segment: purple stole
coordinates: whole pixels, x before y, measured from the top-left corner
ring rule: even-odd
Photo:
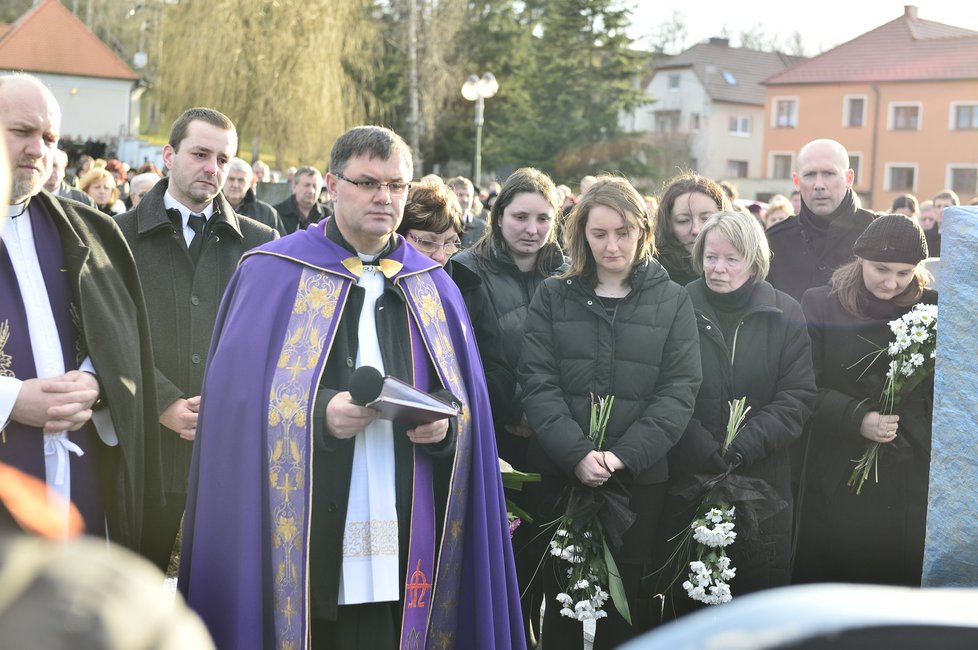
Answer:
[[[34,200],[26,214],[16,219],[29,218],[39,263],[60,341],[65,371],[78,369],[77,348],[78,334],[72,315],[73,306],[60,235],[54,221],[47,213],[40,202]],[[23,380],[37,378],[23,297],[6,246],[0,245],[0,376],[11,376]],[[102,513],[100,502],[95,457],[98,438],[90,424],[68,434],[86,453],[84,457],[70,456],[72,476],[72,496],[89,526],[94,526]],[[0,439],[0,460],[45,481],[45,469],[43,435],[40,429],[11,421]]]
[[[305,648],[308,637],[307,601],[308,533],[311,487],[306,483],[312,474],[310,441],[314,391],[318,385],[350,291],[357,278],[341,266],[329,270],[303,269],[270,389],[266,442],[267,474],[266,493],[272,530],[271,557],[274,637],[278,648]],[[454,630],[462,546],[462,524],[465,518],[465,499],[451,499],[439,556],[438,589],[446,588],[447,598],[437,612],[432,612],[432,597],[435,586],[435,517],[431,460],[423,451],[415,448],[411,517],[400,647],[406,650],[427,648],[428,627]],[[443,386],[464,403],[468,401],[439,295],[427,271],[393,276],[393,281],[403,288],[412,317],[409,322],[415,385],[427,390],[431,383],[429,368],[432,363]],[[467,483],[471,452],[471,418],[466,412],[458,420],[457,450],[451,490]]]

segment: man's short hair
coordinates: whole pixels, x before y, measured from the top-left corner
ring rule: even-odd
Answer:
[[[474,186],[472,182],[467,178],[462,176],[458,176],[450,179],[447,183],[448,187],[452,188],[453,190],[458,187],[465,186],[470,194],[474,194]]]
[[[956,192],[949,189],[945,189],[934,196],[933,199],[935,201],[939,199],[947,199],[951,201],[954,206],[960,206],[960,199]]]
[[[237,136],[236,129],[233,123],[228,117],[216,110],[205,107],[194,107],[186,110],[173,122],[169,136],[168,143],[174,150],[178,150],[180,144],[186,136],[190,123],[199,120],[235,134]]]
[[[413,158],[409,145],[397,134],[388,128],[377,126],[360,126],[349,129],[335,141],[330,155],[329,172],[334,173],[342,173],[351,158],[366,155],[370,158],[379,158],[385,161],[395,154],[399,155],[409,171],[409,180],[413,175]]]
[[[253,176],[253,171],[251,166],[244,160],[235,156],[229,163],[229,171],[240,171],[245,173],[245,178],[246,184],[250,184]]]
[[[292,182],[295,183],[301,176],[305,176],[310,175],[317,176],[322,182],[322,174],[319,170],[314,167],[310,166],[304,166],[297,169],[293,175]]]

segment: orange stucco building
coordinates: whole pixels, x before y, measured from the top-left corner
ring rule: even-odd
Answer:
[[[836,139],[849,149],[852,168],[856,171],[854,187],[868,209],[887,210],[894,197],[908,192],[925,201],[947,187],[957,192],[964,204],[978,196],[978,32],[919,19],[916,7],[907,5],[903,16],[766,80],[763,174],[764,178],[790,178],[798,148],[816,138]]]

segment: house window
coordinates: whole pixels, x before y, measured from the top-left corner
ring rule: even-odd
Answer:
[[[978,129],[978,104],[956,104],[952,105],[953,117],[952,130],[971,130]]]
[[[698,113],[690,113],[690,130],[694,132],[698,132],[701,127],[701,115]]]
[[[909,104],[902,104],[894,103],[890,105],[889,115],[890,119],[889,129],[894,130],[918,130],[920,127],[921,106],[919,103]]]
[[[901,163],[885,164],[885,190],[896,192],[915,192],[917,166],[913,164]]]
[[[854,187],[858,186],[861,176],[861,162],[862,154],[849,152],[850,168],[854,171],[853,184]]]
[[[797,127],[797,120],[798,104],[796,99],[779,98],[775,98],[773,105],[773,122],[772,126],[775,128],[793,128]]]
[[[727,167],[727,177],[734,178],[746,178],[748,175],[748,161],[728,160]]]
[[[678,92],[680,85],[680,74],[668,74],[668,80],[669,88],[670,92]]]
[[[865,96],[845,96],[844,121],[843,126],[851,128],[860,128],[865,126],[865,118],[866,100]]]
[[[695,157],[691,157],[689,161],[689,165],[691,170],[694,171],[698,171],[698,159]]]
[[[655,114],[655,130],[659,132],[669,133],[678,131],[680,116],[680,111],[657,111]]]
[[[948,182],[947,186],[953,191],[959,194],[968,195],[978,194],[978,166],[972,165],[953,165],[948,167]]]
[[[728,71],[723,71],[722,76],[725,81],[728,85],[735,86],[738,84],[736,77],[732,73]]]
[[[772,154],[771,163],[771,170],[770,177],[776,179],[790,179],[793,165],[793,158],[791,154]]]
[[[751,131],[751,118],[748,116],[731,116],[729,122],[729,131],[730,135],[741,136],[749,136]]]

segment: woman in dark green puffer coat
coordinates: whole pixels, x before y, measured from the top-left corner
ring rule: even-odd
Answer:
[[[609,602],[607,619],[598,622],[594,648],[614,647],[646,628],[638,602],[638,580],[651,557],[652,543],[662,505],[668,473],[667,453],[683,433],[691,415],[701,377],[698,343],[692,305],[684,289],[670,280],[662,266],[652,258],[654,247],[653,225],[642,197],[623,178],[600,177],[570,214],[565,230],[565,245],[573,260],[567,273],[545,280],[531,303],[518,376],[523,389],[523,405],[529,425],[535,432],[530,442],[528,467],[543,474],[538,516],[545,522],[563,515],[565,487],[580,485],[600,491],[620,484],[630,493],[630,508],[638,515],[615,554],[632,611],[633,625],[629,627]],[[546,565],[542,568],[547,596],[543,635],[547,646],[563,648],[581,647],[581,623],[561,616],[554,596],[562,589],[560,567]],[[602,452],[585,435],[590,420],[591,396],[615,396]]]

